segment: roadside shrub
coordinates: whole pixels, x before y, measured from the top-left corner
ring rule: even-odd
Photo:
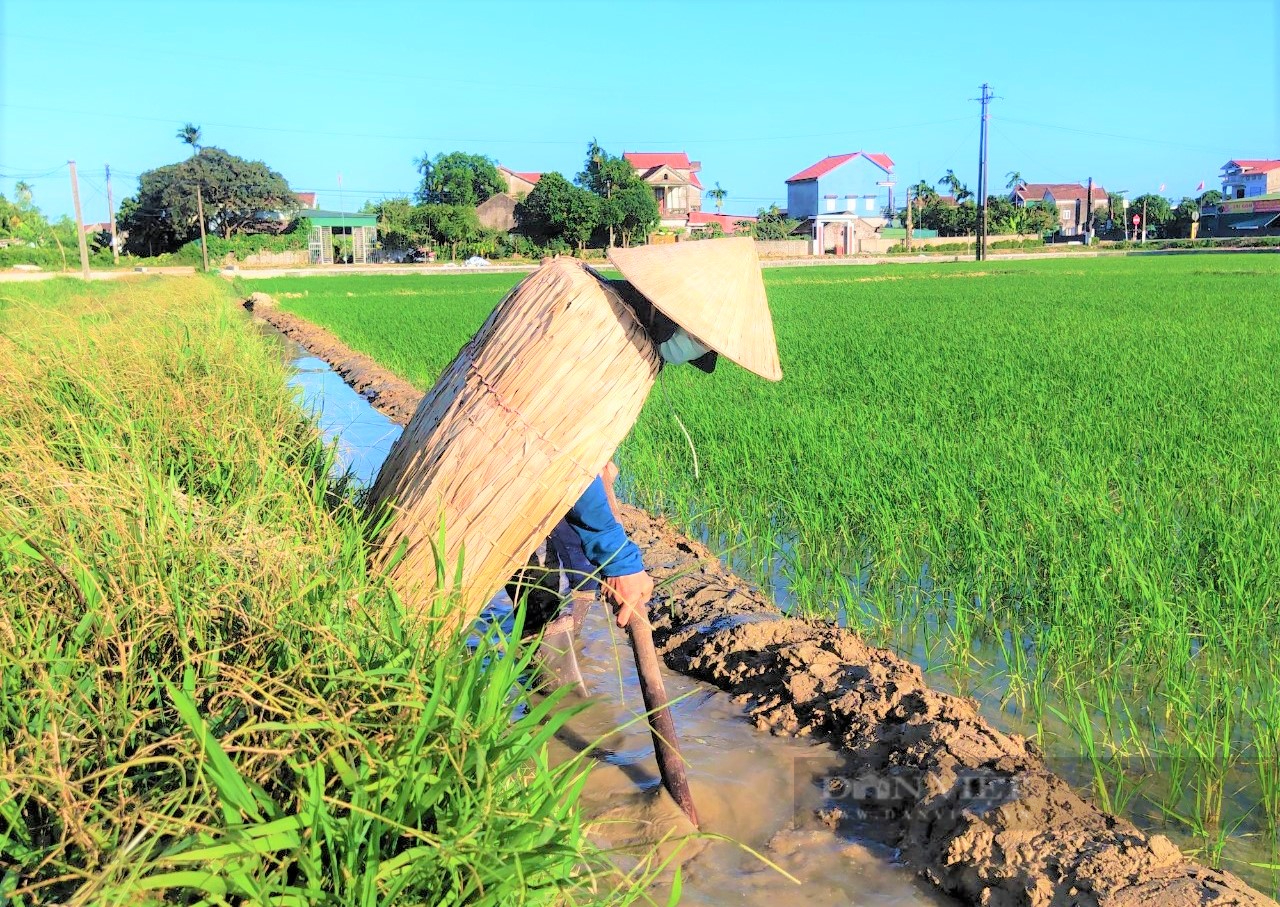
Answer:
[[[229,238],[213,235],[207,236],[208,255],[211,267],[216,267],[230,255],[238,262],[242,262],[250,255],[257,252],[278,252],[304,250],[308,248],[308,241],[312,223],[307,218],[298,218],[286,233],[237,234]],[[202,265],[202,255],[200,239],[196,239],[185,244],[173,253],[142,260],[156,263]]]

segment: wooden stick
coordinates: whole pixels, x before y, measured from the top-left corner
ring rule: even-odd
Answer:
[[[695,806],[688,785],[684,761],[680,752],[674,724],[670,714],[668,699],[660,671],[660,663],[654,646],[646,606],[642,615],[633,613],[627,624],[637,668],[638,677],[652,735],[661,778],[664,786],[696,828],[700,827]],[[619,473],[616,466],[611,460],[602,472],[607,499],[615,518],[621,523],[621,510],[613,488]]]
[[[664,786],[695,827],[699,827],[699,821],[686,776],[684,760],[681,755],[655,648],[647,616],[633,614],[627,625],[636,662],[639,682],[648,718],[661,778]]]

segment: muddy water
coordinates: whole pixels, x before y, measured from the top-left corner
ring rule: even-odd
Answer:
[[[940,895],[896,859],[895,851],[873,840],[830,831],[817,816],[827,802],[824,778],[842,772],[838,754],[829,746],[762,734],[746,721],[744,709],[726,694],[706,684],[668,672],[666,683],[704,832],[734,840],[686,839],[673,859],[683,865],[683,904],[806,905],[944,905],[957,903]],[[576,667],[546,649],[561,676],[576,685],[571,698],[589,705],[557,739],[552,757],[562,760],[580,755],[592,766],[581,801],[601,844],[619,849],[619,862],[626,866],[630,853],[660,839],[689,833],[678,809],[661,788],[629,645],[605,615],[603,606],[595,603],[588,615],[576,653]],[[324,361],[309,355],[301,346],[286,340],[286,354],[295,372],[289,382],[315,413],[326,438],[337,442],[338,468],[351,470],[360,482],[370,483],[401,430],[347,385]],[[665,891],[653,895],[664,903]]]
[[[746,721],[742,707],[713,687],[677,674],[666,674],[665,681],[703,830],[735,841],[691,840],[677,860],[695,854],[684,863],[684,904],[821,905],[905,905],[948,904],[895,859],[895,852],[873,841],[837,835],[820,823],[817,812],[829,805],[824,779],[848,774],[830,746],[763,734]],[[677,808],[661,787],[628,641],[596,602],[585,621],[576,660],[590,706],[561,739],[561,757],[586,749],[595,765],[581,799],[588,814],[600,817],[597,833],[604,843],[619,846],[685,830]],[[556,659],[560,679],[572,682],[572,668],[566,657]],[[543,650],[560,642],[553,638]]]

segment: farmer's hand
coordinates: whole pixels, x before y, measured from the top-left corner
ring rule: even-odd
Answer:
[[[602,594],[606,600],[617,609],[617,625],[624,628],[633,617],[643,620],[647,620],[647,604],[652,597],[654,589],[654,582],[647,572],[642,571],[624,576],[605,578],[601,581]]]

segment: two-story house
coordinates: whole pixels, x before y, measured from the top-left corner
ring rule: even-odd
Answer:
[[[660,225],[683,230],[687,224],[689,213],[701,210],[702,204],[701,194],[702,186],[696,173],[701,169],[700,162],[690,160],[685,152],[624,152],[623,158],[630,163],[642,180],[652,188],[660,212]]]
[[[858,151],[851,153],[829,156],[802,170],[787,180],[787,215],[803,222],[797,232],[807,232],[815,242],[815,250],[820,254],[830,250],[842,255],[857,252],[857,238],[873,233],[886,223],[883,212],[891,203],[890,191],[893,180],[893,161],[887,154]]]
[[[1239,199],[1280,192],[1280,160],[1231,160],[1222,167],[1222,193],[1226,199]]]
[[[1024,183],[1018,185],[1011,194],[1010,199],[1016,207],[1024,207],[1034,202],[1041,201],[1055,206],[1058,210],[1060,233],[1065,236],[1075,236],[1083,234],[1089,213],[1109,205],[1109,197],[1103,186],[1095,185],[1090,196],[1088,188],[1080,183]]]

